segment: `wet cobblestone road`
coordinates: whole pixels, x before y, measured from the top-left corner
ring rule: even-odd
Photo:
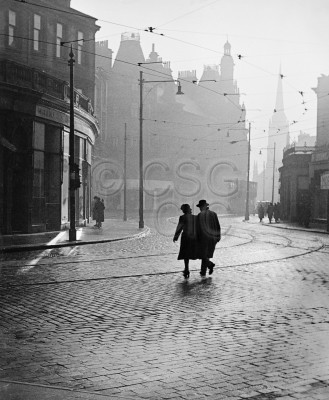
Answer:
[[[224,236],[215,253],[216,268],[212,277],[200,279],[198,261],[191,262],[191,279],[184,282],[181,272],[183,265],[176,260],[179,245],[153,231],[149,237],[129,241],[12,255],[1,262],[0,322],[1,338],[0,379],[90,391],[109,398],[190,399],[329,399],[329,297],[328,236],[306,232],[289,231],[226,219],[223,223]]]

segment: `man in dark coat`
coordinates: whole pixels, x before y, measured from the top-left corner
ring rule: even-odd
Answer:
[[[102,202],[98,196],[94,196],[94,204],[92,212],[93,214],[93,219],[96,220],[96,225],[94,225],[98,228],[101,228],[102,224],[103,221],[104,223],[104,211],[105,207],[103,201]]]
[[[264,217],[265,212],[264,209],[263,205],[260,203],[258,207],[258,216],[261,223],[262,221],[262,220]]]
[[[200,275],[205,277],[206,273],[208,267],[210,276],[213,272],[215,264],[209,260],[213,255],[215,248],[216,244],[220,241],[221,237],[221,229],[217,214],[209,209],[209,205],[206,200],[200,200],[196,207],[200,207],[200,212],[197,217],[197,234],[199,245],[199,250],[201,261],[202,259]]]
[[[271,223],[273,216],[274,208],[272,203],[271,202],[268,206],[267,210],[268,220],[269,218],[269,223]]]

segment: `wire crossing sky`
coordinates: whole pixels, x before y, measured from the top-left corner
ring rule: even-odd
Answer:
[[[97,35],[97,40],[107,40],[116,57],[122,33],[137,31],[141,34],[141,44],[145,57],[149,56],[154,42],[155,49],[164,61],[170,61],[174,77],[177,77],[178,71],[196,70],[198,79],[202,74],[204,65],[219,65],[223,52],[226,39],[232,46],[231,52],[235,65],[234,75],[241,93],[241,102],[245,103],[248,121],[252,123],[252,138],[257,148],[266,147],[269,122],[274,112],[278,79],[281,65],[284,104],[286,114],[291,126],[291,140],[296,139],[300,130],[312,135],[316,135],[316,96],[312,88],[317,87],[317,77],[329,74],[329,55],[327,42],[329,35],[329,2],[324,0],[226,0],[96,0],[92,2],[85,0],[71,0],[71,7],[96,17],[101,28]],[[253,154],[261,164],[263,159]]]

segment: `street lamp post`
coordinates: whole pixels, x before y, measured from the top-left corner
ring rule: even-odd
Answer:
[[[140,71],[140,111],[139,126],[140,130],[139,151],[139,227],[140,229],[144,228],[143,210],[144,206],[143,201],[143,190],[144,192],[143,183],[143,71]]]
[[[75,206],[75,165],[74,161],[75,151],[74,125],[74,92],[73,67],[75,62],[72,48],[71,44],[70,58],[68,62],[70,69],[70,122],[69,145],[69,184],[70,214],[69,241],[76,241],[75,214],[76,213]]]
[[[246,202],[245,217],[245,221],[248,221],[249,219],[249,187],[250,169],[250,139],[251,127],[251,123],[249,123],[248,143],[248,157],[247,172],[247,176],[246,195]]]
[[[127,151],[127,123],[125,123],[124,126],[125,126],[124,137],[124,192],[123,219],[125,221],[127,221],[127,159],[126,155]]]
[[[140,97],[139,130],[139,172],[139,227],[140,229],[144,228],[144,209],[143,194],[144,190],[143,183],[143,83],[158,83],[175,82],[176,80],[164,80],[148,81],[144,81],[143,76],[143,71],[140,71],[139,86],[140,84]],[[180,81],[177,80],[178,83],[178,90],[176,94],[180,95],[184,94],[181,89]],[[138,63],[139,66],[145,63]]]

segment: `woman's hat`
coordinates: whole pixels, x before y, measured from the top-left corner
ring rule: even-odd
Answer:
[[[179,208],[184,212],[185,212],[190,209],[190,205],[188,204],[181,204],[183,205]]]
[[[198,204],[196,206],[200,208],[200,207],[205,206],[209,206],[209,205],[206,200],[202,199],[204,200],[200,200]]]

